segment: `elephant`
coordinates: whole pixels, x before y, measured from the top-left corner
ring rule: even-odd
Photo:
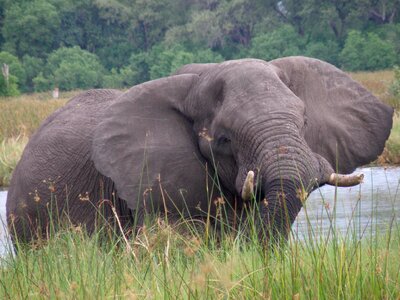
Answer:
[[[214,63],[185,65],[170,76],[139,84],[126,91],[99,89],[82,92],[46,119],[29,141],[13,174],[6,204],[8,225],[13,239],[29,242],[37,236],[45,236],[55,216],[68,215],[69,222],[83,226],[90,232],[96,229],[97,210],[101,207],[103,218],[120,222],[122,228],[133,231],[139,229],[148,212],[157,212],[171,218],[203,219],[209,216],[215,219],[218,212],[218,202],[223,204],[231,221],[244,212],[250,202],[258,208],[259,221],[257,225],[262,240],[268,240],[276,236],[288,237],[291,226],[309,194],[316,188],[325,184],[348,186],[360,183],[363,175],[352,174],[357,167],[373,161],[382,152],[392,126],[393,109],[379,100],[345,73],[331,64],[312,58],[294,56],[268,61],[250,58]]]

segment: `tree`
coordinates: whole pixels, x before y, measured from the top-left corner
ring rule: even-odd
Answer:
[[[394,79],[391,85],[389,90],[392,96],[396,98],[397,102],[397,107],[399,106],[400,102],[400,68],[397,66],[395,66],[394,71]]]
[[[249,52],[250,56],[257,58],[263,59],[268,61],[273,59],[285,56],[298,55],[302,53],[302,49],[304,46],[304,42],[302,38],[297,34],[292,26],[288,25],[285,25],[280,28],[272,32],[257,36],[253,39],[251,48]]]
[[[370,0],[365,2],[369,4],[365,6],[365,15],[368,19],[376,24],[393,24],[396,18],[399,14],[400,4],[400,0]]]
[[[112,69],[110,73],[105,75],[103,78],[103,87],[106,88],[121,88],[133,86],[135,82],[137,77],[137,73],[128,66],[128,67],[121,68],[120,70],[114,69]]]
[[[187,28],[194,43],[197,47],[201,46],[205,46],[212,49],[218,49],[224,45],[224,34],[219,24],[218,16],[216,11],[201,11],[193,14],[192,19],[190,23]]]
[[[19,94],[18,88],[17,85],[17,78],[9,73],[9,67],[5,62],[2,66],[2,73],[0,76],[0,96],[15,96]]]
[[[81,48],[97,55],[105,67],[110,70],[113,68],[118,69],[128,64],[128,60],[132,52],[139,50],[139,46],[134,45],[130,31],[133,16],[131,6],[126,4],[119,0],[108,1],[100,0],[51,0],[57,8],[59,12],[61,23],[59,34],[60,44],[65,47],[79,46]]]
[[[371,70],[384,69],[390,67],[392,67],[395,61],[396,54],[393,46],[389,43],[383,40],[377,35],[374,33],[370,33],[364,34],[358,31],[351,31],[348,35],[343,49],[340,54],[340,61],[343,68],[350,71],[361,70]]]
[[[313,25],[319,21],[320,14],[318,5],[313,5],[313,0],[302,1],[290,0],[275,0],[271,1],[266,1],[265,5],[271,10],[273,10],[276,14],[283,22],[291,25],[299,35],[304,36],[306,32],[313,28]]]
[[[2,64],[7,64],[9,68],[9,73],[11,76],[16,78],[10,80],[14,83],[13,84],[17,85],[17,90],[18,88],[18,83],[22,83],[25,81],[25,77],[26,75],[24,69],[21,64],[17,57],[7,52],[3,51],[1,52],[0,53],[0,68],[4,65]]]
[[[59,45],[57,37],[58,30],[60,26],[60,21],[58,13],[55,7],[46,0],[33,0],[14,4],[6,12],[2,31],[5,41],[4,48],[21,58],[25,54],[37,57],[44,57]]]
[[[22,65],[24,69],[25,73],[25,81],[21,83],[21,90],[24,92],[30,92],[34,91],[34,86],[33,79],[38,76],[40,72],[43,72],[44,67],[44,63],[42,59],[35,57],[30,56],[28,55],[24,55],[22,59]]]
[[[58,87],[62,90],[84,89],[101,87],[103,76],[105,72],[104,68],[99,61],[97,56],[77,46],[70,48],[60,48],[49,55],[49,57],[44,72],[38,75],[33,81],[35,85],[35,90],[40,90]]]
[[[159,43],[163,40],[166,31],[173,26],[181,25],[185,23],[188,12],[190,12],[190,2],[183,0],[176,0],[172,1],[168,0],[137,0],[130,4],[132,15],[132,31],[136,45],[140,45],[141,51],[148,51],[155,45]]]
[[[336,42],[332,41],[326,41],[322,42],[311,42],[307,44],[304,53],[305,56],[316,58],[323,60],[335,65],[339,65],[338,59],[339,53],[339,46]]]

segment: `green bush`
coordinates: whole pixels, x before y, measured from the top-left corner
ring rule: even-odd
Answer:
[[[40,72],[42,72],[44,67],[44,63],[42,59],[36,57],[28,56],[30,55],[25,55],[22,60],[22,65],[26,74],[24,83],[21,83],[20,85],[23,92],[30,92],[34,91],[34,84],[33,79],[38,76]]]
[[[111,72],[103,77],[103,87],[106,88],[121,88],[133,86],[135,81],[137,77],[137,73],[129,67],[124,67],[126,68],[121,68],[120,70],[112,69]]]
[[[26,54],[38,57],[44,57],[50,52],[58,46],[59,42],[58,34],[61,22],[56,7],[50,3],[54,1],[38,0],[31,1],[9,1],[12,5],[5,11],[4,20],[2,17],[2,33],[6,42],[3,48],[15,53],[19,58]]]
[[[50,89],[54,88],[54,84],[51,83],[55,81],[54,80],[50,80],[50,78],[45,78],[42,72],[40,72],[33,80],[34,90],[37,92],[42,92],[52,90]]]
[[[399,66],[395,66],[394,69],[394,79],[389,89],[391,94],[400,102],[400,68]]]
[[[132,54],[129,60],[129,65],[128,67],[136,73],[133,84],[137,84],[150,80],[149,52],[140,52]]]
[[[391,43],[381,39],[376,33],[370,33],[364,34],[355,30],[349,32],[345,45],[339,56],[340,62],[343,68],[350,71],[373,70],[385,69],[390,67],[395,63],[396,54],[393,46]]]
[[[53,88],[57,86],[62,90],[84,89],[91,88],[97,88],[102,86],[102,82],[105,71],[97,56],[87,51],[83,50],[80,47],[76,46],[71,48],[60,48],[52,53],[49,57],[44,72],[40,74],[33,80],[36,91],[40,91]]]
[[[306,56],[320,59],[328,62],[332,64],[337,65],[338,64],[338,60],[339,46],[338,44],[332,41],[327,41],[323,42],[311,42],[306,46],[304,54]]]
[[[177,69],[186,64],[195,63],[219,62],[224,60],[221,55],[208,49],[201,49],[195,52],[188,51],[182,45],[176,45],[172,48],[168,48],[161,45],[153,47],[149,52],[143,52],[131,55],[129,67],[135,74],[133,84],[137,84],[143,82],[154,79],[167,76],[175,72]]]
[[[0,74],[0,96],[7,96],[7,97],[11,96],[15,96],[19,95],[19,92],[17,84],[18,81],[16,77],[12,75],[9,75],[8,81],[8,83],[3,75],[4,74]]]
[[[1,66],[2,68],[3,64],[7,64],[9,67],[9,74],[15,77],[16,78],[9,81],[14,83],[14,84],[21,84],[25,81],[25,77],[26,77],[25,71],[21,63],[16,56],[8,52],[3,51],[1,52],[0,53],[0,68]],[[18,85],[17,85],[17,89],[18,89]]]
[[[251,48],[249,52],[250,56],[256,58],[263,59],[267,61],[281,57],[287,56],[298,55],[302,54],[302,47],[304,47],[304,42],[302,38],[298,35],[292,26],[288,25],[285,25],[269,33],[264,34],[254,37]]]
[[[381,39],[383,39],[393,45],[396,55],[395,62],[396,64],[400,64],[400,23],[397,24],[394,23],[390,24],[386,24],[373,28],[373,32],[377,34]]]

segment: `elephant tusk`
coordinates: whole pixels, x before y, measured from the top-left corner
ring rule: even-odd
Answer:
[[[249,171],[244,182],[242,189],[241,196],[244,201],[246,201],[250,200],[253,194],[254,184],[254,173],[253,171]]]
[[[332,173],[329,178],[327,184],[336,186],[341,187],[348,187],[357,185],[363,182],[364,174],[357,174],[345,175],[336,173]]]

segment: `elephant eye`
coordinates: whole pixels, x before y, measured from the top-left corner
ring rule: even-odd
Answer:
[[[224,144],[230,143],[230,139],[228,137],[224,136],[221,136],[216,139],[216,144],[219,146],[226,145]]]

